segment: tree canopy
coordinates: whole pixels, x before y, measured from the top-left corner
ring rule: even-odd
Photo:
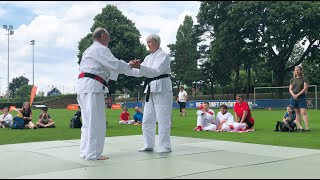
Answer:
[[[193,24],[193,21],[191,16],[186,15],[182,25],[180,25],[177,31],[176,40],[176,44],[169,44],[168,46],[170,49],[170,54],[174,59],[172,62],[171,69],[174,74],[175,78],[178,82],[177,83],[178,87],[181,84],[185,84],[190,87],[191,87],[194,81],[200,80],[200,74],[197,68],[197,62],[200,57],[199,53],[197,50],[197,45],[200,40],[199,40],[197,32]]]
[[[318,47],[314,44],[320,40],[319,28],[320,30],[320,3],[316,1],[201,1],[200,9],[197,17],[201,28],[209,32],[215,40],[212,43],[212,50],[211,55],[216,58],[210,58],[211,61],[215,61],[219,55],[222,61],[232,62],[233,70],[237,75],[241,66],[248,70],[257,69],[256,66],[261,65],[261,61],[266,60],[266,65],[273,70],[275,77],[275,81],[274,86],[283,86],[287,74],[292,71],[293,67],[307,61],[311,54],[316,52]],[[306,42],[304,51],[299,58],[293,60],[294,47],[301,42]],[[238,91],[235,86],[235,91]]]
[[[121,59],[127,62],[135,58],[143,60],[147,53],[146,47],[140,41],[140,33],[133,22],[123,15],[121,11],[118,10],[116,6],[108,5],[103,8],[101,13],[95,16],[93,25],[90,30],[93,32],[96,28],[101,27],[107,29],[110,35],[111,39],[109,46],[110,50],[116,58]],[[123,91],[124,88],[134,91],[141,84],[143,79],[139,78],[131,77],[120,74],[117,81],[115,82],[110,81],[109,83],[111,86],[111,92],[115,93],[116,90]],[[78,47],[79,51],[78,56],[79,60],[78,63],[81,63],[82,53],[93,43],[92,33],[88,33],[85,37],[80,40]]]
[[[11,83],[9,83],[10,98],[11,97],[16,97],[16,91],[21,87],[24,85],[28,85],[29,79],[25,78],[27,77],[20,76],[16,78],[13,78]]]

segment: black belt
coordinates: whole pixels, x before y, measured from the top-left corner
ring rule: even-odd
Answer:
[[[104,86],[108,87],[108,85],[106,81],[101,77],[97,75],[89,73],[85,73],[83,72],[79,74],[78,79],[85,77],[88,77],[96,80],[103,84]]]
[[[146,102],[150,101],[149,100],[150,92],[150,84],[149,84],[151,81],[163,78],[170,77],[170,75],[168,74],[162,74],[162,75],[152,78],[147,78],[145,81],[144,86],[144,90],[148,84],[148,89],[146,95]]]

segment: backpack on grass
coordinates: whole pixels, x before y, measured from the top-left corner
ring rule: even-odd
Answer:
[[[69,127],[72,128],[80,128],[82,127],[81,114],[81,110],[78,110],[74,115],[70,121],[70,123]],[[106,121],[106,126],[108,126],[108,121]]]
[[[73,128],[80,128],[82,127],[81,116],[81,110],[78,110],[74,115],[70,121],[70,126],[68,127]]]

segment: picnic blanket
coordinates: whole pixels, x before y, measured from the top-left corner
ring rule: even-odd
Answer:
[[[252,128],[244,130],[239,130],[235,131],[235,130],[228,131],[228,132],[241,133],[252,132],[256,131]],[[215,132],[224,132],[220,130],[219,130],[215,130]]]

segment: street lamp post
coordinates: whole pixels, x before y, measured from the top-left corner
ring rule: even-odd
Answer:
[[[35,40],[32,40],[30,41],[32,46],[33,46],[33,87],[34,85],[34,50]]]
[[[9,101],[10,92],[9,89],[9,36],[14,34],[13,27],[13,25],[3,25],[3,28],[9,32],[5,35],[8,35],[8,92],[7,96],[8,94],[7,100],[8,98],[8,103]]]
[[[1,78],[0,76],[0,97],[2,97],[1,82],[2,76]]]

